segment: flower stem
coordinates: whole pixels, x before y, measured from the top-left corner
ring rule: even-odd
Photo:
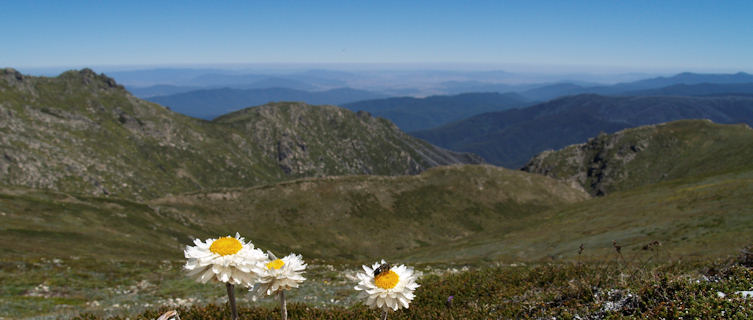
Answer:
[[[282,320],[287,320],[287,316],[286,299],[285,297],[284,290],[280,290],[279,293],[280,300],[281,306],[281,316]]]
[[[238,314],[237,312],[235,300],[234,285],[230,283],[226,283],[226,287],[228,295],[230,305],[232,313],[232,320],[238,320]]]
[[[381,315],[381,320],[386,320],[387,318],[388,312],[387,310],[383,310],[382,317]]]

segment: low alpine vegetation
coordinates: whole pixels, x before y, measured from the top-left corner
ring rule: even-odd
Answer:
[[[753,299],[747,297],[746,291],[753,289],[753,255],[748,247],[738,258],[713,263],[678,261],[655,264],[649,259],[657,253],[650,251],[628,257],[616,252],[613,260],[582,263],[577,261],[526,265],[495,265],[483,267],[471,267],[468,271],[429,272],[416,281],[415,296],[408,308],[389,309],[389,319],[530,319],[555,317],[559,319],[694,319],[747,319],[753,317]],[[348,307],[336,306],[318,308],[302,303],[289,304],[288,309],[290,319],[377,319],[383,315],[383,308],[372,309],[368,300]],[[181,319],[227,319],[228,309],[226,305],[212,304],[178,308]],[[276,319],[280,309],[267,306],[243,306],[238,310],[240,319]],[[139,314],[138,319],[154,319],[169,309],[161,308]],[[383,264],[379,263],[364,269],[368,278],[374,279],[373,272]],[[93,315],[83,314],[76,319],[100,319]],[[385,284],[389,279],[379,282]]]

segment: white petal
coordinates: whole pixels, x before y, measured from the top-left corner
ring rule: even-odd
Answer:
[[[201,274],[200,279],[199,277],[200,282],[205,283],[215,277],[215,274],[211,268],[207,268],[205,272]]]
[[[404,297],[400,296],[402,297],[398,297],[398,301],[399,301],[403,308],[408,308],[409,306],[409,300]]]

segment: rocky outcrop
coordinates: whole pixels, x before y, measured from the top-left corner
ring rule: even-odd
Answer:
[[[311,176],[318,176],[352,174],[378,174],[383,175],[406,174],[416,174],[434,166],[464,163],[483,163],[482,159],[474,155],[448,151],[407,135],[391,122],[381,118],[376,118],[365,112],[355,113],[345,109],[333,106],[313,106],[302,103],[276,103],[246,109],[217,118],[214,122],[229,125],[242,130],[245,136],[250,138],[254,144],[260,146],[269,157],[277,162],[279,167],[288,175]]]
[[[590,139],[586,143],[569,146],[557,151],[545,151],[532,158],[521,170],[541,174],[568,181],[573,185],[579,185],[593,195],[602,196],[615,191],[624,190],[653,183],[696,175],[706,175],[727,170],[737,170],[753,165],[753,131],[746,124],[730,125],[716,124],[708,120],[684,120],[628,129],[610,135],[602,134]]]
[[[570,182],[572,186],[582,187],[594,196],[602,196],[606,194],[612,185],[624,179],[629,174],[623,170],[627,163],[635,159],[636,155],[648,146],[650,140],[641,140],[633,142],[623,143],[623,139],[630,130],[624,130],[611,135],[602,133],[582,144],[570,146],[558,151],[545,151],[531,159],[521,170],[532,173],[536,173],[566,180]]]

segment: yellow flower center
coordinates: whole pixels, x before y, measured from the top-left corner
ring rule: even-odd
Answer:
[[[281,260],[281,259],[277,259],[273,261],[266,264],[266,267],[269,269],[279,269],[284,265],[284,261]]]
[[[224,237],[213,241],[209,249],[212,252],[218,254],[222,256],[235,254],[242,249],[242,245],[240,241],[233,237]]]
[[[374,282],[377,287],[384,289],[391,289],[395,287],[399,281],[399,277],[394,271],[390,270],[388,272],[384,272],[378,275],[374,278]]]

